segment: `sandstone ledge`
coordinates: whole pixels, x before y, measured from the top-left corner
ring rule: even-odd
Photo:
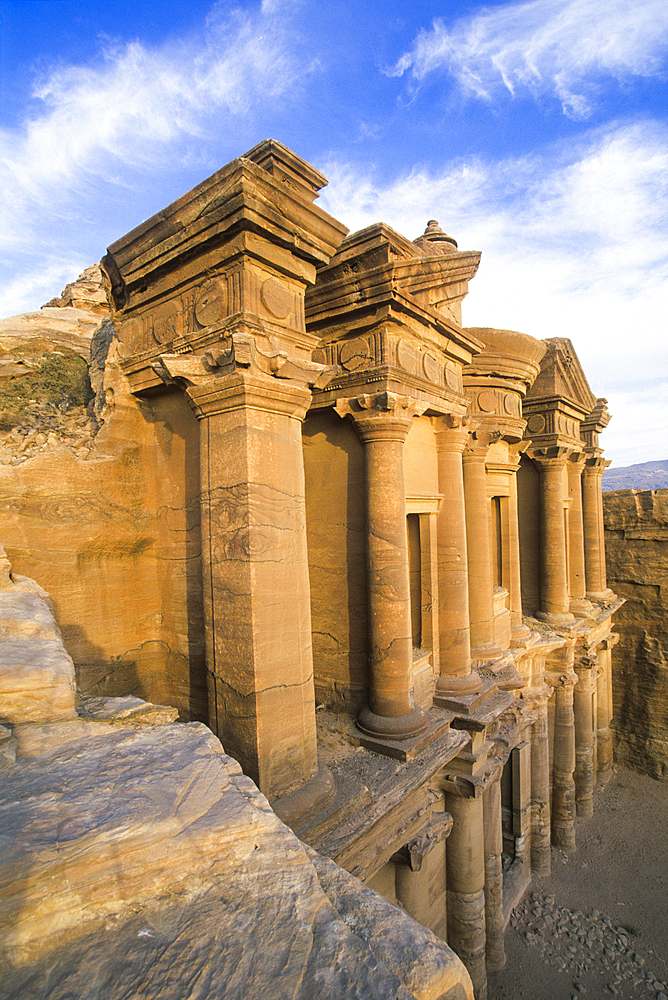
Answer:
[[[13,717],[2,731],[0,802],[0,980],[6,1000],[145,997],[154,1000],[288,998],[296,999],[361,997],[382,1000],[472,1000],[471,983],[461,963],[444,943],[328,860],[311,853],[277,817],[266,800],[204,725],[172,723],[173,709],[141,704],[138,699],[78,699],[80,716],[61,708],[49,687],[43,691],[42,716],[28,724]],[[62,653],[62,681],[73,684],[74,674],[43,592],[27,592],[7,573],[3,611],[6,622],[3,707],[12,682],[11,654],[18,630],[25,648],[20,662],[33,664],[32,689],[37,697],[45,642]]]

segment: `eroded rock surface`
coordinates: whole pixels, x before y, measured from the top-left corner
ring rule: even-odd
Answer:
[[[16,570],[41,581],[54,598],[66,647],[76,664],[78,689],[95,697],[126,695],[174,706],[185,719],[206,719],[200,563],[197,425],[184,400],[166,399],[152,409],[134,400],[118,368],[118,340],[108,314],[100,267],[95,264],[40,311],[0,321],[0,516],[3,526],[0,542],[6,545]]]
[[[627,489],[603,494],[607,567],[610,586],[627,601],[618,614],[616,627],[621,640],[613,649],[613,683],[615,710],[616,752],[619,761],[659,779],[668,780],[668,489],[640,491]]]
[[[74,667],[63,646],[45,593],[30,581],[16,580],[4,559],[0,693],[0,763],[4,764],[0,789],[0,977],[3,998],[94,998],[149,997],[153,1000],[185,1000],[189,998],[368,998],[372,1000],[472,1000],[471,983],[462,965],[444,943],[334,865],[311,852],[281,823],[263,796],[202,723],[173,724],[174,710],[128,698],[86,698],[74,712]],[[62,658],[60,677],[72,694],[72,704],[64,707],[52,684],[43,689],[40,712],[21,722],[22,706],[8,698],[12,677],[22,679],[29,662],[35,691],[57,647]],[[27,649],[15,657],[17,634]]]

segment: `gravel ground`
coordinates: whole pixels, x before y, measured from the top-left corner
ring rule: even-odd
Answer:
[[[616,765],[610,785],[596,792],[594,818],[576,820],[577,851],[571,855],[552,849],[552,873],[549,878],[535,879],[520,906],[515,909],[506,933],[507,964],[503,971],[489,974],[489,1000],[610,1000],[614,995],[623,1000],[668,1000],[668,785]]]

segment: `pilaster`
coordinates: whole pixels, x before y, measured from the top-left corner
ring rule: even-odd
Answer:
[[[536,718],[531,727],[531,794],[532,808],[531,831],[531,867],[534,874],[540,876],[550,875],[551,863],[551,822],[549,736],[547,710],[547,699],[541,696],[536,705]]]
[[[502,864],[503,841],[502,832],[501,790],[499,777],[486,787],[483,794],[485,875],[486,954],[487,969],[498,970],[504,967],[506,962],[504,943],[503,871]]]
[[[323,375],[321,367],[291,365],[289,373],[302,379],[279,379],[271,374],[280,356],[263,354],[249,334],[233,334],[230,350],[209,350],[203,355],[162,355],[155,366],[163,381],[182,386],[200,424],[200,467],[203,582],[210,725],[226,747],[270,799],[281,798],[317,778],[317,764],[301,424],[311,399],[310,385]],[[312,787],[316,798],[332,791],[325,779]]]

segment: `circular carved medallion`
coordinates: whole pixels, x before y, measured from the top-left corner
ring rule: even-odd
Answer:
[[[504,408],[507,414],[512,415],[517,415],[517,397],[511,393],[507,393],[504,397]]]
[[[217,278],[209,281],[202,286],[196,298],[194,310],[196,319],[199,325],[203,327],[211,325],[225,317],[227,313],[227,283],[225,279]]]
[[[274,278],[269,278],[263,282],[261,289],[261,298],[264,305],[271,314],[277,318],[281,319],[285,319],[291,311],[292,305],[292,295],[291,291]]]
[[[367,341],[363,339],[358,339],[346,342],[341,346],[339,354],[339,362],[343,368],[350,372],[358,370],[365,367],[369,367],[373,360],[373,356]]]
[[[438,382],[439,370],[439,364],[437,359],[433,354],[425,353],[422,359],[422,364],[425,377],[433,382]]]
[[[174,301],[170,301],[160,305],[153,311],[153,335],[157,343],[164,344],[173,340],[179,333],[181,311],[180,304]]]
[[[399,364],[403,369],[410,373],[415,373],[417,362],[417,357],[415,349],[411,344],[402,340],[397,344],[397,356]]]
[[[539,434],[545,429],[545,418],[540,414],[533,414],[528,418],[527,427],[530,433]]]
[[[478,394],[477,401],[479,409],[484,412],[491,412],[495,410],[496,404],[496,396],[491,390],[484,390]]]
[[[460,377],[454,369],[446,365],[445,370],[445,379],[448,386],[454,391],[461,391]]]

